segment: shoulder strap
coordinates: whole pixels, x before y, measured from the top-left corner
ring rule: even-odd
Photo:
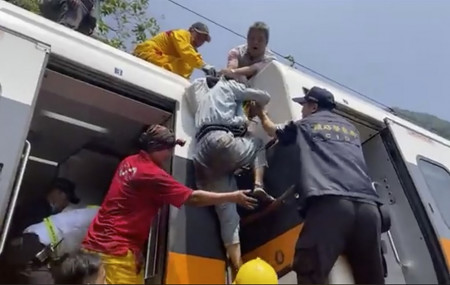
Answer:
[[[50,219],[51,218],[44,218],[44,220],[43,221],[46,227],[47,231],[49,235],[50,241],[53,248],[56,244],[57,244],[58,240],[55,227],[53,223]]]

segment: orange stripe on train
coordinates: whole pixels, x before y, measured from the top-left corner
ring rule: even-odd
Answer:
[[[244,262],[255,258],[259,257],[263,259],[269,263],[278,273],[287,268],[291,267],[294,258],[295,248],[296,243],[302,228],[304,224],[300,224],[269,241],[263,245],[248,253],[243,256]]]
[[[225,261],[217,259],[201,257],[192,255],[169,252],[167,266],[165,284],[225,284]],[[265,260],[274,267],[277,272],[284,270],[292,266],[295,250],[295,245],[302,228],[303,224],[298,225],[243,256],[244,262],[254,258],[259,257]]]
[[[169,252],[166,273],[165,284],[225,284],[225,261],[217,259],[208,258],[172,252]]]
[[[444,238],[440,238],[440,242],[442,249],[443,252],[447,262],[447,266],[450,270],[450,239]]]

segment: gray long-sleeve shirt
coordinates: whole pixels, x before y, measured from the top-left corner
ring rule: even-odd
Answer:
[[[251,88],[247,88],[245,84],[239,83],[234,80],[226,80],[223,78],[199,100],[199,105],[197,111],[196,110],[195,122],[196,131],[199,131],[202,126],[210,124],[235,125],[241,125],[248,121],[243,109],[243,102],[250,100],[255,101],[261,105],[266,105],[270,100],[270,96],[268,92],[262,90]]]

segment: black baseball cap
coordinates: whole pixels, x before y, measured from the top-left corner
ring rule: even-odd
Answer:
[[[206,24],[205,24],[201,22],[197,22],[193,24],[192,24],[190,28],[201,34],[207,35],[207,42],[209,42],[211,41],[211,37],[209,33],[209,29]]]
[[[333,109],[336,105],[335,103],[334,96],[331,92],[323,88],[322,88],[315,86],[306,92],[305,91],[308,89],[304,89],[304,92],[306,93],[304,97],[297,97],[292,99],[293,101],[302,105],[306,103],[307,102],[314,102],[316,103],[321,107]]]
[[[55,188],[63,192],[67,195],[69,202],[73,204],[78,204],[80,201],[75,192],[75,188],[76,188],[75,184],[71,181],[67,179],[63,178],[57,178],[53,183],[52,188],[55,189]]]

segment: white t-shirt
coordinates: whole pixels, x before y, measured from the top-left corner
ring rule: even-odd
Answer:
[[[76,209],[56,214],[49,217],[55,228],[55,232],[57,236],[57,242],[63,238],[63,241],[57,246],[57,254],[62,255],[66,253],[70,254],[79,250],[82,242],[87,232],[88,228],[98,211],[98,207],[90,207],[88,208]],[[38,235],[40,242],[45,245],[49,245],[51,243],[51,239],[49,235],[48,230],[44,222],[42,222],[30,226],[24,230],[24,233],[33,233]]]

